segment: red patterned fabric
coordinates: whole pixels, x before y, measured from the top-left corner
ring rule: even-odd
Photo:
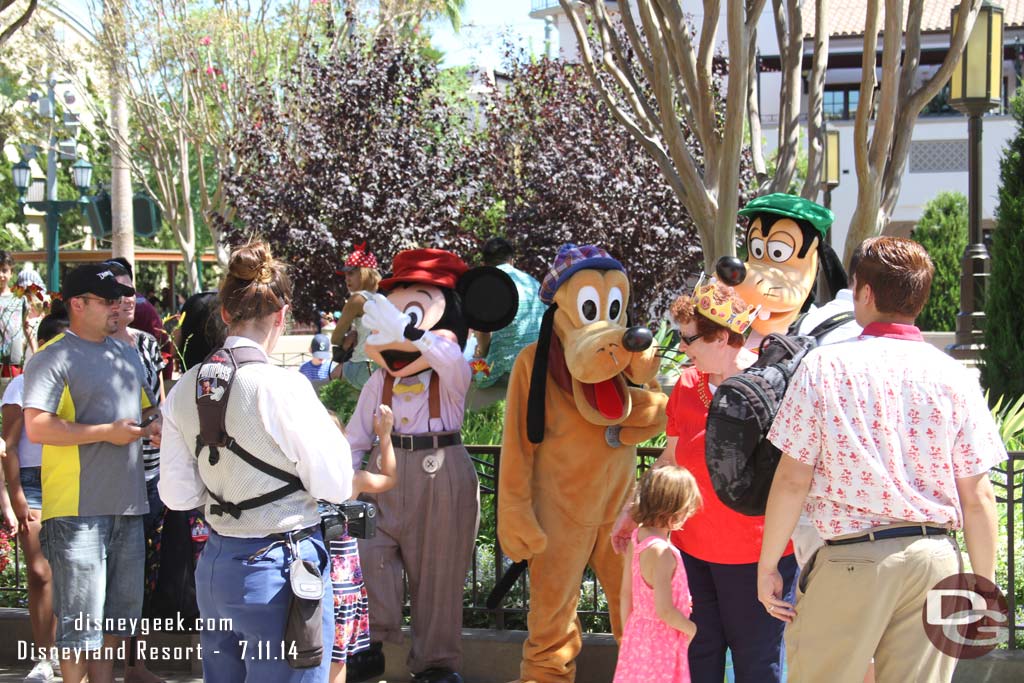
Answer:
[[[767,437],[788,456],[815,468],[805,511],[825,539],[899,522],[924,523],[959,529],[963,523],[955,480],[983,473],[1007,457],[976,378],[958,362],[927,343],[913,340],[913,329],[883,329],[868,327],[864,332],[881,331],[884,337],[866,335],[854,341],[824,346],[808,354],[796,372]]]

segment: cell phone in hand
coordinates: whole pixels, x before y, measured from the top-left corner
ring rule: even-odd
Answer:
[[[147,427],[160,417],[160,412],[154,412],[137,424],[138,427],[143,428]]]

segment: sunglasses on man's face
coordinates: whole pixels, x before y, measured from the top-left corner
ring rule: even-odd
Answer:
[[[79,298],[86,301],[95,301],[104,306],[110,307],[121,304],[122,300],[121,298],[111,299],[92,296],[80,296]]]

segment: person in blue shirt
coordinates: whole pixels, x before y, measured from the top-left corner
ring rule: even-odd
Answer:
[[[309,379],[317,389],[326,382],[340,377],[342,372],[342,365],[332,361],[332,355],[330,338],[324,334],[316,334],[313,338],[310,349],[312,355],[312,359],[302,364],[298,371]]]

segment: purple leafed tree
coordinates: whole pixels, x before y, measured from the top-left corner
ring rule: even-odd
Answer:
[[[478,172],[459,128],[464,117],[438,94],[436,67],[415,48],[379,41],[371,47],[354,38],[345,50],[323,56],[309,55],[299,61],[274,98],[263,96],[251,125],[242,132],[235,148],[247,171],[227,178],[226,190],[237,213],[225,230],[230,243],[244,242],[250,235],[261,235],[269,241],[276,256],[290,263],[295,287],[294,316],[301,321],[313,321],[316,310],[339,308],[345,297],[342,277],[334,274],[351,245],[366,241],[385,272],[397,250],[418,247],[443,247],[465,256],[476,249],[476,239],[460,227],[460,214]]]
[[[695,225],[687,211],[665,181],[654,159],[612,116],[581,67],[550,59],[531,60],[512,54],[507,72],[511,80],[505,91],[496,91],[486,117],[486,131],[480,150],[490,192],[484,195],[503,201],[506,235],[516,242],[520,266],[540,277],[551,262],[560,243],[592,243],[604,247],[626,265],[632,281],[635,319],[646,322],[661,318],[672,299],[685,289],[687,279],[701,271],[703,257]],[[741,168],[744,195],[754,180],[748,153]],[[699,158],[696,142],[690,137],[688,143]]]

